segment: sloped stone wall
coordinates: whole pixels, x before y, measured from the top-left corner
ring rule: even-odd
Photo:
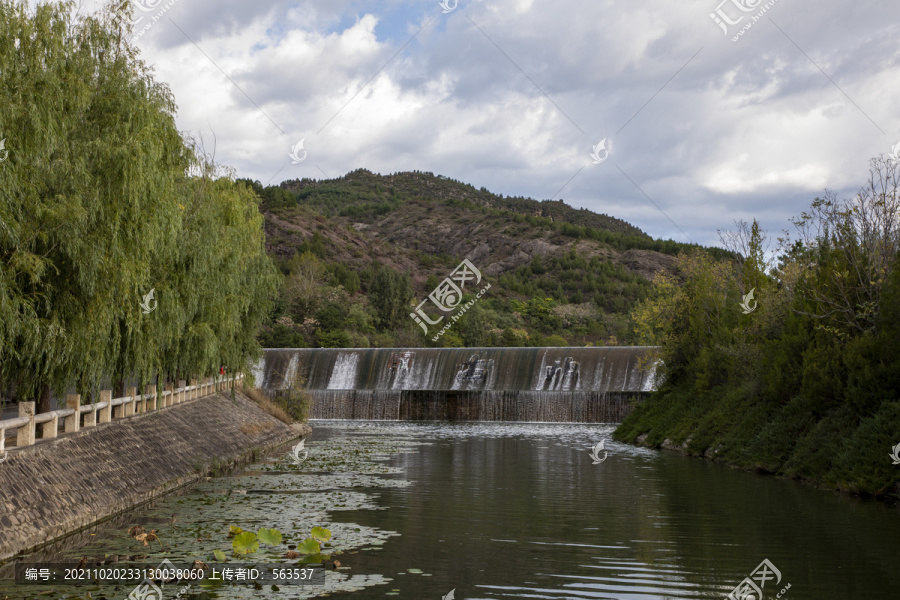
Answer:
[[[34,548],[143,503],[206,475],[209,465],[230,466],[250,459],[255,454],[278,446],[311,432],[308,426],[289,426],[269,415],[238,392],[233,402],[228,391],[145,414],[132,416],[20,449],[9,448],[9,456],[0,466],[0,560]]]

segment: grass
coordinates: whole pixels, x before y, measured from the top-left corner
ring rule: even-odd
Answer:
[[[275,402],[260,388],[250,388],[245,390],[245,395],[261,408],[265,412],[283,422],[287,424],[291,424],[295,421],[286,410]],[[241,429],[245,434],[244,427],[249,427],[245,424]]]
[[[251,435],[255,436],[274,428],[274,424],[270,422],[258,422],[254,423],[248,423],[240,426],[240,431],[246,435]]]

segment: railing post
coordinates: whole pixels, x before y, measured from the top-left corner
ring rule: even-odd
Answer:
[[[78,394],[69,394],[66,398],[66,405],[68,410],[74,410],[74,414],[66,417],[64,427],[65,433],[72,433],[80,431],[80,416],[81,396]]]
[[[130,387],[126,389],[126,395],[130,400],[125,406],[124,416],[129,416],[134,415],[136,411],[136,401],[137,403],[136,394],[137,387]]]
[[[59,417],[55,414],[50,421],[43,423],[42,428],[42,439],[52,439],[58,437],[58,423]]]
[[[179,380],[178,383],[180,390],[178,398],[178,402],[179,404],[185,401],[186,389],[185,391],[186,385],[186,380]]]
[[[155,385],[149,384],[145,386],[145,392],[143,406],[142,408],[143,412],[148,412],[156,407],[155,401],[156,395],[155,389],[156,389]]]
[[[112,390],[100,390],[100,403],[106,402],[106,406],[99,410],[99,423],[111,423],[112,407],[111,408],[112,395]]]
[[[82,428],[94,427],[96,424],[97,411],[95,407],[89,412],[84,414]]]
[[[112,417],[114,421],[115,420],[123,418],[125,415],[126,406],[124,402],[116,405],[113,409]],[[122,398],[117,399],[122,401]]]
[[[194,389],[191,391],[190,395],[191,399],[195,399],[199,397],[198,379],[195,378],[191,380],[191,385]]]
[[[165,384],[165,391],[168,392],[168,395],[164,396],[163,403],[164,407],[172,406],[174,393],[173,390],[173,385],[170,381]]]
[[[35,424],[34,420],[35,412],[35,402],[22,402],[18,404],[19,413],[19,417],[31,418],[29,424],[19,427],[17,431],[17,439],[16,443],[17,447],[22,447],[34,445],[35,441]]]

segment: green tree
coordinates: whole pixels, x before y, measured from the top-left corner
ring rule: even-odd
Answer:
[[[11,154],[1,167],[0,187],[0,373],[15,376],[20,397],[40,396],[39,411],[47,411],[50,388],[60,393],[73,384],[84,394],[110,377],[120,389],[127,377],[147,382],[153,373],[200,374],[223,362],[236,371],[256,354],[255,330],[268,310],[278,277],[264,251],[262,221],[254,194],[245,186],[236,186],[229,172],[220,174],[194,143],[185,143],[174,123],[175,102],[166,86],[156,82],[110,11],[75,18],[74,3],[41,4],[30,10],[25,2],[0,2],[0,100],[4,105],[0,126]],[[145,315],[140,303],[153,290],[153,311]]]
[[[477,301],[467,311],[460,320],[456,323],[456,327],[463,342],[466,347],[478,347],[482,346],[486,338],[486,324],[484,312]],[[468,297],[466,301],[471,300]]]
[[[11,152],[3,167],[2,194],[14,207],[1,254],[17,300],[10,305],[26,318],[34,317],[13,344],[14,367],[26,393],[41,391],[41,410],[48,409],[49,388],[98,381],[113,370],[122,349],[133,343],[130,333],[141,327],[140,299],[153,287],[149,266],[171,251],[164,242],[180,230],[175,177],[187,168],[189,156],[174,123],[174,102],[166,87],[153,81],[149,70],[99,14],[72,21],[72,3],[38,5],[31,14],[25,3],[4,2],[0,7],[3,37],[0,43],[0,93],[4,108],[0,123]]]
[[[400,328],[409,317],[409,305],[413,295],[410,279],[407,274],[402,274],[384,265],[376,274],[369,291],[369,301],[376,312],[377,324],[382,330]]]
[[[285,282],[284,293],[287,305],[298,322],[302,322],[305,318],[315,313],[318,309],[322,300],[322,288],[325,282],[326,268],[323,262],[311,252],[307,251],[300,255],[296,254],[289,264],[290,273]]]

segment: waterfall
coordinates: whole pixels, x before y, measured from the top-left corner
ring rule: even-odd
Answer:
[[[359,355],[355,353],[342,353],[337,356],[328,384],[327,389],[332,390],[341,390],[354,389],[356,380],[357,369],[359,361]]]
[[[258,386],[274,390],[283,389],[295,376],[306,381],[306,388],[313,398],[312,418],[418,419],[511,420],[530,419],[534,420],[594,422],[598,419],[621,419],[631,411],[633,404],[653,391],[657,382],[653,347],[570,347],[561,348],[268,349],[253,370]]]

